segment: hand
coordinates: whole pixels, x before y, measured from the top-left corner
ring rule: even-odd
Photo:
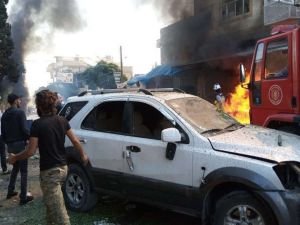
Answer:
[[[9,154],[9,156],[7,160],[7,161],[9,164],[13,164],[17,161],[16,158],[15,154],[11,154],[13,153]]]
[[[85,153],[81,159],[85,167],[88,163],[89,161],[89,160],[88,156],[87,156]]]

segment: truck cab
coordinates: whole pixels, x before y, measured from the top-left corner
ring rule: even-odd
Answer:
[[[284,26],[280,25],[272,30],[272,36],[259,40],[257,43],[253,57],[250,74],[250,83],[245,86],[249,89],[250,109],[250,123],[266,127],[273,128],[290,132],[297,133],[300,120],[299,81],[299,54],[300,28],[293,26]],[[241,66],[241,82],[245,82],[245,72]]]

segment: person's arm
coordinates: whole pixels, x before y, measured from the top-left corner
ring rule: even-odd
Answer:
[[[8,160],[8,161],[10,164],[14,164],[15,162],[19,160],[23,160],[28,158],[34,155],[35,154],[38,147],[38,138],[36,137],[30,137],[28,146],[27,146],[26,150],[23,151],[15,155],[16,154],[10,154]]]
[[[66,134],[67,134],[68,137],[72,143],[75,149],[79,152],[81,159],[82,160],[84,165],[87,165],[89,160],[87,155],[85,153],[78,139],[73,132],[72,129],[69,129]]]

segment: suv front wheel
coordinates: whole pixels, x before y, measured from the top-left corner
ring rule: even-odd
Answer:
[[[249,194],[245,192],[233,192],[218,200],[216,208],[216,212],[214,221],[213,225],[229,225],[233,224],[254,225],[254,224],[261,225],[268,225],[272,224],[273,225],[277,224],[273,215],[271,211],[265,206],[263,202],[259,202],[259,201]]]
[[[91,210],[96,204],[98,199],[96,193],[92,191],[91,184],[91,183],[87,176],[85,172],[80,165],[76,164],[70,164],[69,167],[68,173],[63,189],[65,200],[66,206],[70,209],[74,211],[79,211],[83,212]]]

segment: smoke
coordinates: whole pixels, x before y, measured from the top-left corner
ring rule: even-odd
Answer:
[[[184,19],[193,15],[194,11],[194,1],[192,0],[140,0],[136,0],[136,5],[139,6],[147,4],[150,4],[157,9],[160,17],[165,21],[169,23],[171,23]]]
[[[11,25],[11,32],[14,43],[14,50],[13,57],[19,66],[20,78],[13,86],[14,92],[17,92],[24,96],[28,96],[28,91],[25,82],[25,71],[24,62],[25,56],[31,52],[39,51],[42,47],[45,48],[50,47],[52,43],[53,34],[57,31],[70,32],[74,32],[79,30],[84,27],[85,21],[81,18],[76,0],[11,0],[12,4],[9,16],[9,21]]]
[[[53,35],[55,31],[74,32],[81,29],[85,24],[80,15],[78,6],[75,0],[14,0],[9,17],[12,29],[12,37],[15,45],[14,58],[19,62],[24,62],[24,56],[30,52],[38,50],[42,46],[46,45],[50,46]],[[40,34],[36,33],[38,29],[42,29],[44,31]]]

